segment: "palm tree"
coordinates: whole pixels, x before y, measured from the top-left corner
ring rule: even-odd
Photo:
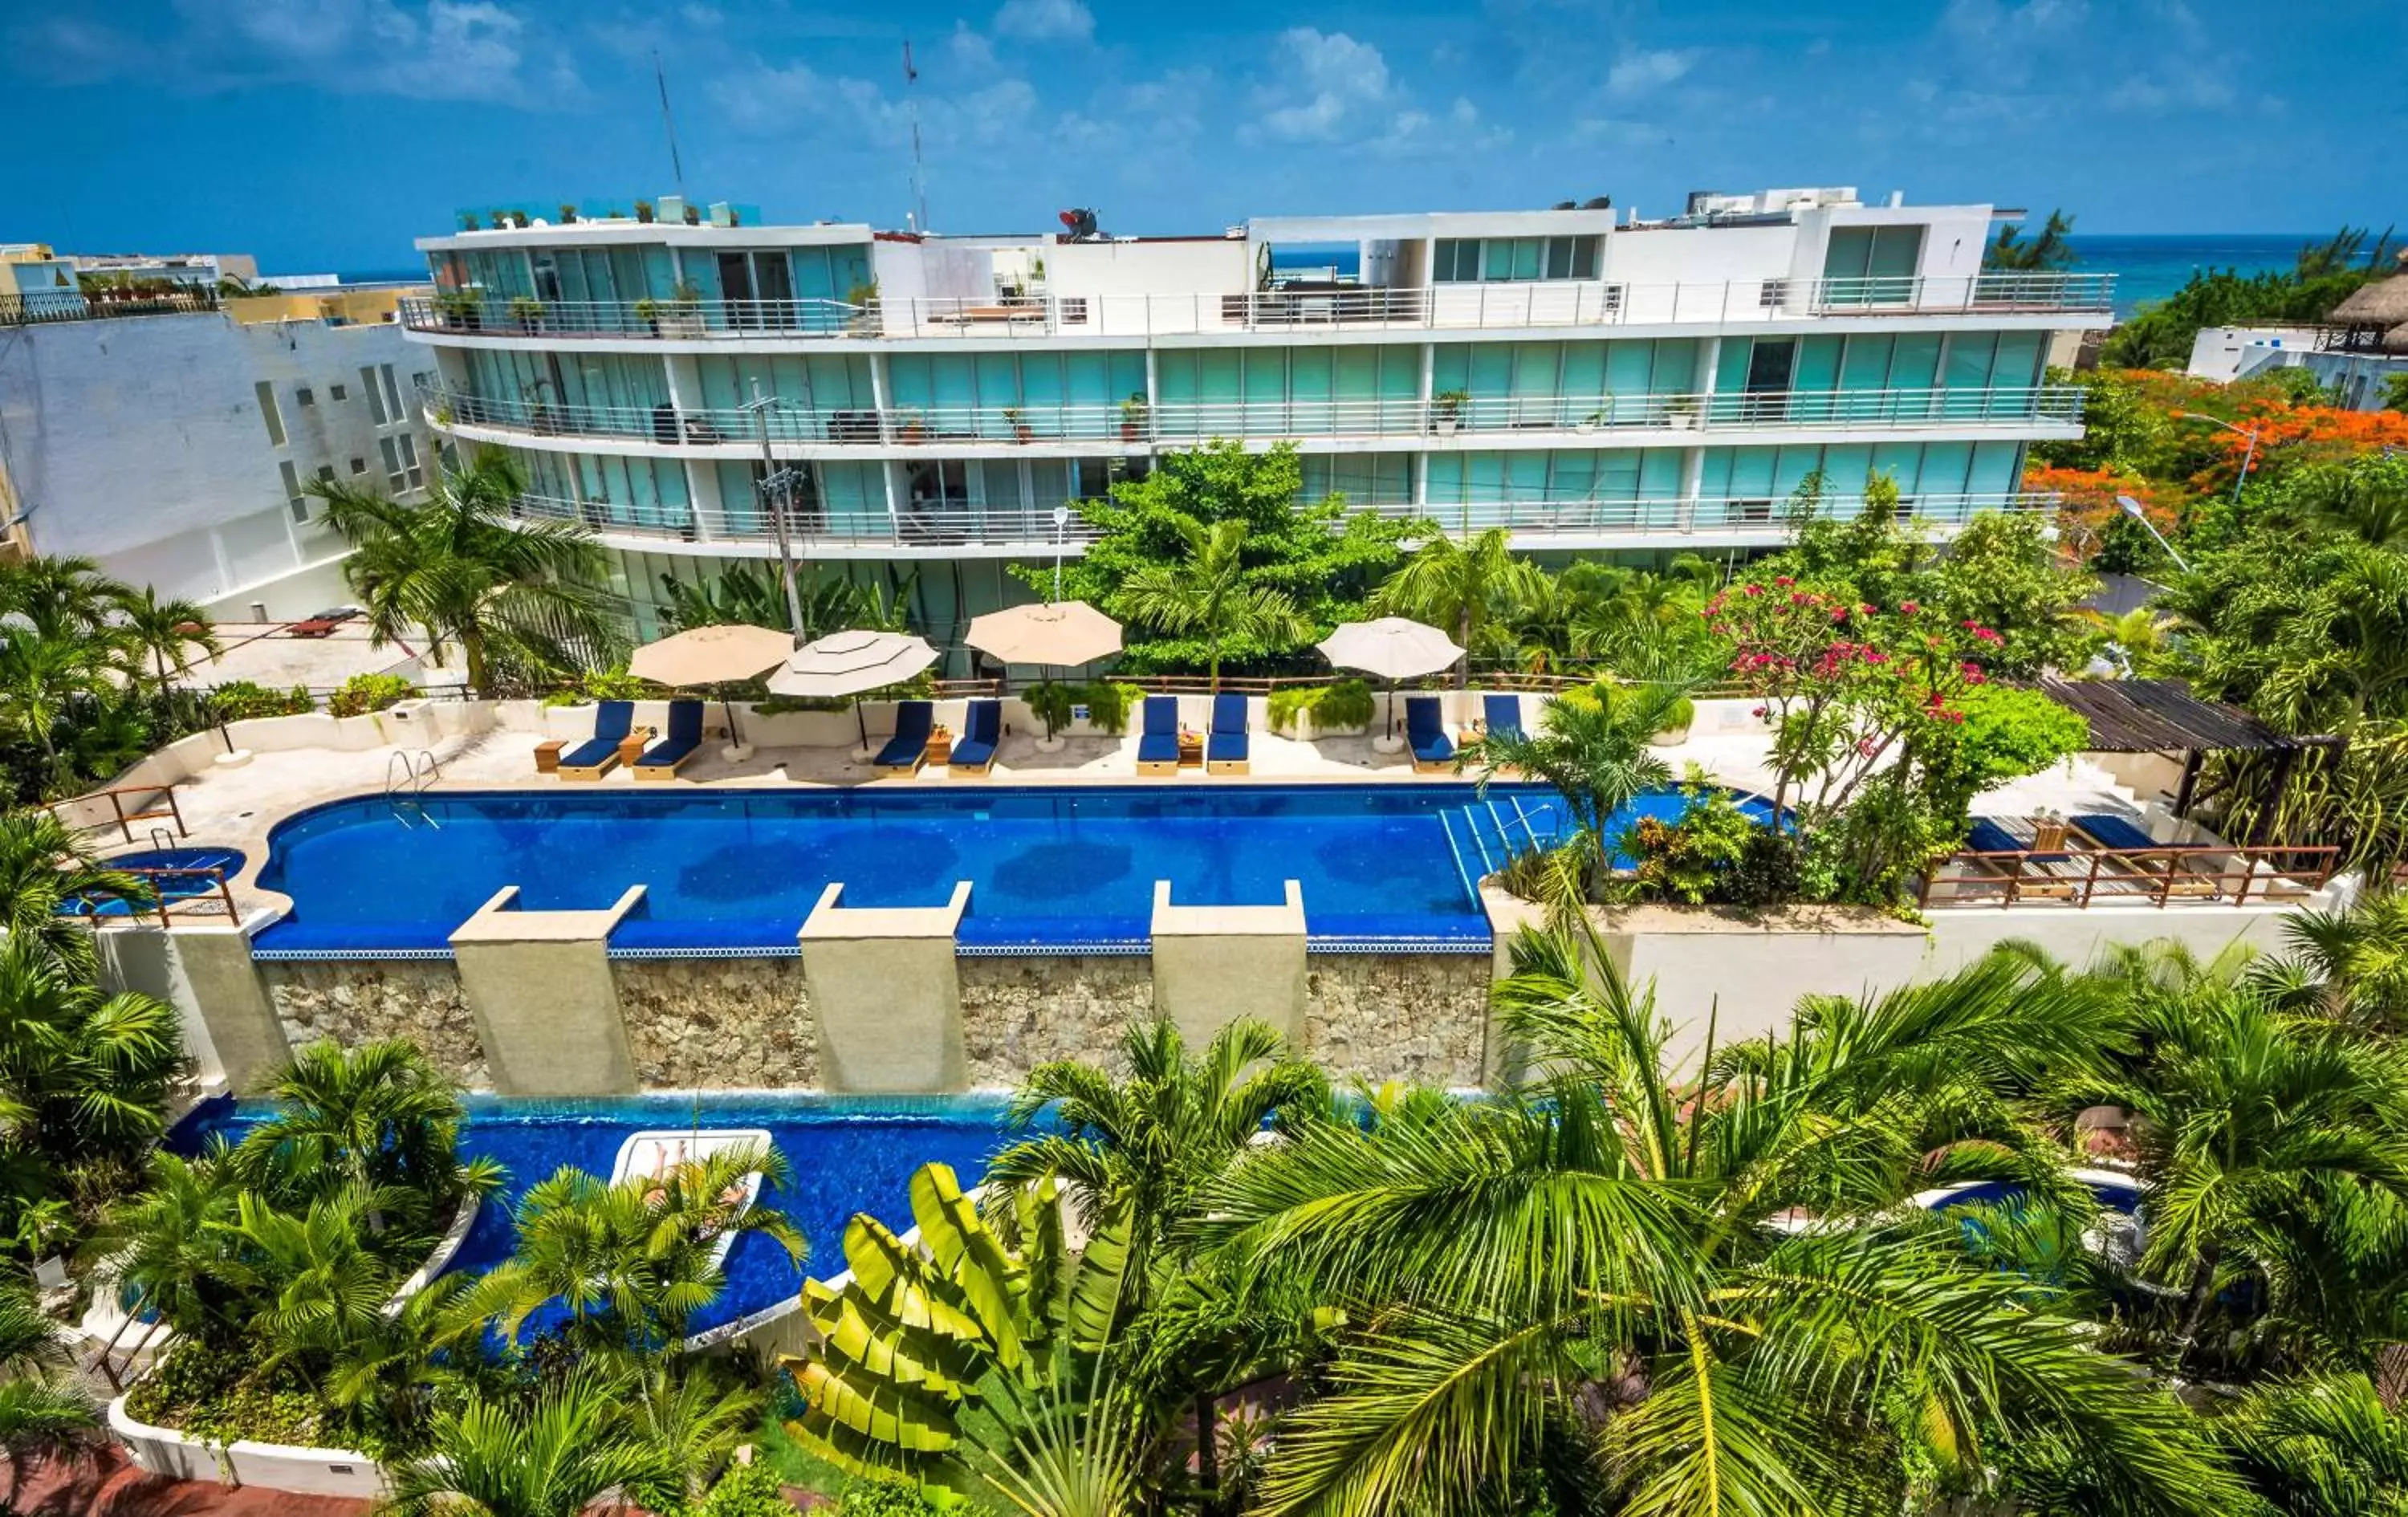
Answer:
[[[2098,627],[2114,650],[2127,678],[2152,678],[2169,672],[2175,663],[2172,644],[2172,635],[2184,626],[2183,620],[2143,606],[2113,616],[2094,609],[2081,612],[2082,619]]]
[[[129,1150],[156,1138],[162,1130],[167,1085],[184,1061],[176,1014],[165,1003],[134,992],[108,995],[62,966],[40,940],[13,937],[0,947],[0,1094],[5,1094],[7,1138],[28,1144],[53,1160]]]
[[[100,1440],[100,1420],[91,1401],[76,1392],[37,1380],[0,1381],[0,1464],[6,1464],[11,1497],[22,1488],[26,1462],[63,1458],[79,1458]]]
[[[662,1453],[679,1472],[688,1501],[700,1497],[757,1424],[764,1398],[757,1393],[724,1380],[705,1362],[697,1362],[674,1374],[664,1365],[650,1367],[639,1388],[640,1419],[644,1441]]]
[[[2260,1386],[2214,1424],[2245,1477],[2274,1511],[2287,1517],[2400,1517],[2408,1487],[2408,1418],[2378,1395],[2374,1383],[2360,1374],[2331,1374]]]
[[[2237,1311],[2235,1282],[2247,1278],[2271,1284],[2279,1299],[2317,1283],[2302,1275],[2296,1239],[2315,1231],[2319,1217],[2362,1218],[2358,1253],[2368,1235],[2408,1238],[2408,1067],[2386,1042],[2323,1017],[2285,1012],[2258,983],[2214,972],[2146,979],[2127,971],[2114,977],[2133,997],[2145,1054],[2087,1094],[2123,1105],[2136,1114],[2149,1227],[2143,1269],[2182,1295],[2184,1305],[2169,1351],[2179,1364],[2223,1353],[2222,1341],[2202,1341],[2202,1331],[2222,1296]],[[2367,1285],[2340,1293],[2352,1317],[2363,1309]],[[2399,1300],[2396,1282],[2384,1295]]]
[[[588,1371],[536,1393],[527,1402],[491,1402],[479,1397],[437,1418],[429,1453],[392,1471],[391,1517],[579,1517],[593,1501],[614,1491],[654,1510],[676,1510],[685,1498],[683,1473],[671,1456],[636,1434],[625,1414],[625,1386]]]
[[[133,1309],[149,1314],[185,1338],[205,1344],[228,1342],[242,1327],[242,1293],[226,1266],[224,1238],[238,1213],[240,1187],[222,1154],[188,1159],[161,1151],[151,1155],[143,1188],[113,1209],[103,1238],[118,1260],[116,1274]]]
[[[20,614],[40,637],[78,637],[105,642],[122,608],[133,596],[129,587],[102,574],[95,561],[87,558],[39,556],[0,566],[0,614]]]
[[[2079,1056],[2091,1003],[2005,967],[1862,1009],[1844,1036],[1816,1038],[1821,1004],[1791,1032],[1820,1046],[1797,1059],[1768,1044],[1708,1063],[1704,1089],[1676,1085],[1651,998],[1623,986],[1595,932],[1517,940],[1499,1006],[1541,1082],[1388,1127],[1318,1123],[1232,1167],[1208,1190],[1190,1229],[1200,1244],[1302,1271],[1352,1324],[1323,1377],[1335,1389],[1286,1421],[1256,1510],[1354,1514],[1407,1509],[1443,1517],[1487,1509],[1516,1475],[1554,1461],[1587,1467],[1605,1510],[1664,1514],[1909,1510],[1938,1472],[1977,1508],[2014,1494],[1986,1447],[2049,1438],[2078,1452],[2127,1510],[2211,1514],[2242,1502],[2190,1413],[2018,1278],[1966,1263],[1939,1229],[1872,1222],[1916,1176],[1913,1158],[1965,1089],[2013,1081],[2016,1021],[2030,1020]],[[1799,1204],[1866,1223],[1838,1229],[1775,1225]]]
[[[1606,828],[1614,814],[1641,794],[1670,785],[1674,778],[1670,766],[1651,745],[1652,735],[1671,725],[1687,691],[1682,684],[1621,685],[1602,683],[1549,702],[1535,732],[1485,733],[1462,746],[1457,766],[1480,768],[1484,785],[1500,770],[1512,770],[1553,785],[1563,797],[1579,837],[1603,858],[1610,851]]]
[[[1228,518],[1207,526],[1182,518],[1178,523],[1188,546],[1188,559],[1179,564],[1148,565],[1129,574],[1115,595],[1115,608],[1124,615],[1168,632],[1198,634],[1209,645],[1211,686],[1217,693],[1224,646],[1233,640],[1264,643],[1292,642],[1307,635],[1307,626],[1295,602],[1279,590],[1249,584],[1242,552],[1249,529],[1245,521]]]
[[[89,928],[58,911],[63,903],[85,894],[121,897],[138,905],[150,901],[151,890],[140,877],[106,867],[88,841],[46,809],[0,812],[0,925],[11,939],[36,942],[61,966],[79,978],[92,974],[95,962],[93,937]]]
[[[805,1238],[781,1212],[761,1203],[742,1208],[749,1175],[760,1171],[764,1190],[784,1186],[789,1176],[785,1162],[773,1147],[741,1146],[715,1151],[655,1176],[633,1176],[616,1184],[566,1166],[525,1192],[517,1209],[518,1242],[512,1257],[480,1281],[469,1305],[479,1315],[499,1318],[504,1333],[515,1338],[531,1313],[557,1298],[568,1311],[574,1337],[589,1349],[610,1353],[656,1352],[680,1342],[690,1315],[716,1299],[726,1281],[717,1256],[722,1239],[757,1233],[777,1242],[798,1267],[809,1254]]]
[[[1516,607],[1543,594],[1543,576],[1530,561],[1513,556],[1506,528],[1491,528],[1464,542],[1442,534],[1433,536],[1370,597],[1373,608],[1383,613],[1406,616],[1455,629],[1456,641],[1469,651],[1479,645],[1493,616],[1512,616]],[[1470,686],[1469,656],[1459,669],[1459,688]]]
[[[205,608],[198,602],[182,598],[161,600],[153,587],[146,586],[122,601],[121,612],[125,638],[137,654],[146,655],[151,663],[159,693],[165,695],[172,674],[181,674],[191,666],[195,648],[212,659],[221,651],[221,645]]]
[[[369,1230],[380,1235],[391,1225],[390,1208],[446,1207],[466,1194],[490,1192],[502,1177],[490,1159],[463,1166],[455,1140],[464,1111],[457,1089],[413,1042],[388,1038],[348,1050],[329,1039],[304,1048],[271,1079],[265,1094],[280,1103],[274,1115],[247,1134],[236,1156],[248,1180],[289,1184],[302,1195],[322,1195],[349,1187],[366,1198]],[[405,1224],[440,1224],[440,1218],[405,1216]]]
[[[0,725],[42,750],[50,785],[63,785],[70,776],[58,747],[58,728],[79,705],[103,699],[116,693],[122,671],[119,647],[104,637],[69,629],[44,630],[38,625],[29,629],[0,626]]]
[[[1326,1079],[1317,1066],[1296,1056],[1280,1032],[1256,1018],[1240,1018],[1220,1029],[1197,1057],[1168,1017],[1130,1023],[1120,1038],[1122,1078],[1084,1062],[1062,1060],[1039,1065],[1015,1094],[1007,1121],[1024,1132],[1042,1118],[1050,1130],[1019,1139],[996,1155],[987,1168],[988,1183],[1009,1190],[1051,1178],[1071,1183],[1091,1228],[1117,1222],[1128,1227],[1131,1242],[1130,1277],[1141,1285],[1155,1254],[1168,1245],[1171,1226],[1192,1213],[1200,1191],[1239,1157],[1268,1121],[1320,1115],[1330,1104]]]
[[[609,665],[622,638],[597,584],[607,565],[605,552],[582,525],[562,522],[512,520],[511,511],[523,482],[506,454],[481,451],[465,471],[439,479],[420,505],[403,505],[343,481],[322,481],[310,488],[328,503],[327,519],[354,548],[345,573],[366,605],[373,643],[380,647],[422,628],[438,660],[455,643],[463,654],[466,682],[480,695],[493,693],[497,671],[564,670],[590,662]]]

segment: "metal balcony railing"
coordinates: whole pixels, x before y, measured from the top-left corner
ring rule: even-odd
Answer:
[[[767,436],[777,443],[939,450],[1010,444],[1191,444],[1216,437],[1498,436],[1532,432],[1577,435],[1614,432],[2079,422],[2085,393],[2073,385],[1992,388],[1450,399],[1304,400],[873,409],[777,408],[766,416]],[[680,408],[665,401],[650,406],[567,406],[434,388],[421,391],[422,404],[437,426],[467,425],[538,436],[631,438],[668,446],[758,445],[765,421],[738,409]]]
[[[1612,499],[1509,491],[1468,502],[1353,501],[1355,506],[1396,518],[1424,518],[1449,534],[1470,534],[1499,526],[1529,537],[1678,535],[1722,540],[1770,540],[1786,531],[1785,500],[1772,496],[1701,499]],[[995,548],[1041,551],[1056,540],[1052,506],[979,505],[966,499],[900,501],[893,517],[881,508],[831,510],[805,503],[788,508],[789,536],[807,552],[810,545]],[[776,537],[768,509],[751,506],[698,511],[680,506],[638,506],[527,494],[519,497],[517,515],[526,519],[579,522],[599,534],[692,542],[771,543]],[[1931,494],[1907,498],[1900,508],[1916,520],[1944,527],[1961,525],[1980,511],[2054,512],[2058,498],[2042,493]],[[1095,538],[1094,529],[1074,512],[1060,539],[1074,551]],[[1823,515],[1848,519],[1863,508],[1861,497],[1826,499]]]
[[[562,301],[461,291],[400,302],[400,321],[412,330],[472,336],[699,340],[751,337],[1030,338],[1061,335],[1144,336],[1321,329],[1525,328],[1749,322],[1819,317],[1913,314],[2106,313],[2112,309],[2114,275],[1987,272],[1965,276],[1616,283],[1593,281],[1443,284],[1426,287],[1222,293],[910,297],[853,304],[828,299]]]

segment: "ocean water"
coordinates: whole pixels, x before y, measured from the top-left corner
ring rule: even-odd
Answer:
[[[2116,275],[2115,313],[2119,319],[2129,317],[2143,305],[2167,299],[2198,271],[2229,269],[2244,277],[2263,272],[2289,270],[2303,247],[2324,243],[2330,234],[2183,234],[2115,236],[2073,234],[2068,242],[2079,260],[2074,267],[2083,272]]]

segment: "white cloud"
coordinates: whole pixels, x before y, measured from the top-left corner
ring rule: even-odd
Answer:
[[[1609,96],[1627,97],[1644,93],[1674,82],[1690,71],[1701,56],[1700,50],[1640,50],[1624,51],[1610,67],[1605,85]]]
[[[989,39],[964,21],[958,21],[948,40],[952,62],[969,74],[982,74],[992,72],[997,65],[996,56]]]
[[[1093,14],[1082,0],[1006,0],[994,18],[993,28],[997,35],[1030,41],[1062,40],[1085,42],[1093,38],[1095,24]]]
[[[157,79],[176,87],[205,92],[268,85],[302,85],[336,93],[387,94],[426,99],[480,99],[524,105],[549,104],[580,90],[574,64],[566,53],[552,49],[536,80],[522,68],[531,51],[523,13],[494,0],[254,0],[230,7],[195,0],[173,0],[177,22],[137,35],[54,26],[43,29],[55,44],[65,43],[61,71],[91,78]],[[41,34],[19,32],[12,42]]]
[[[1276,67],[1283,79],[1258,97],[1259,112],[1252,132],[1261,137],[1292,142],[1327,142],[1363,134],[1403,108],[1383,56],[1378,48],[1343,33],[1325,34],[1312,27],[1297,27],[1281,34]]]
[[[756,58],[725,71],[706,92],[733,129],[748,134],[785,137],[805,125],[855,135],[861,146],[894,147],[909,141],[910,105],[867,79],[823,74],[803,62],[776,67]],[[1039,108],[1038,93],[1025,79],[1009,76],[969,92],[922,95],[923,136],[933,159],[941,146],[999,147],[1021,137]]]

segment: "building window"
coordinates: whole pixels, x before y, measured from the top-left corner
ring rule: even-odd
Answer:
[[[396,434],[394,440],[402,464],[406,488],[413,490],[423,488],[424,481],[423,472],[413,436],[407,432]]]
[[[381,427],[394,418],[385,404],[373,367],[363,366],[358,370],[365,394],[368,401],[374,422]]]
[[[267,381],[258,381],[254,387],[255,396],[272,446],[282,447],[286,445],[287,437],[272,387]]]
[[[313,391],[307,387],[295,387],[294,398],[297,405],[304,408],[313,407],[315,403]]]
[[[366,471],[366,464],[365,458],[354,456],[350,461],[351,473],[354,476],[364,475]]]
[[[1779,308],[1786,303],[1788,283],[1787,279],[1769,279],[1761,281],[1759,289],[1759,308],[1770,309]]]
[[[322,465],[317,471],[317,479],[324,482],[333,482],[336,478],[336,472],[332,465]]]
[[[401,397],[393,364],[385,364],[379,366],[386,418],[392,421],[402,421],[407,415]]]
[[[329,386],[330,400],[338,403],[347,400],[347,389],[343,384],[336,383]]]
[[[307,521],[308,499],[295,465],[289,459],[279,463],[280,475],[295,521]]]
[[[401,494],[405,487],[405,479],[394,436],[388,436],[379,438],[379,445],[386,473],[389,493],[395,494]]]
[[[1600,236],[1593,236],[1473,239],[1439,239],[1432,275],[1435,282],[1512,282],[1595,279],[1599,270]]]

